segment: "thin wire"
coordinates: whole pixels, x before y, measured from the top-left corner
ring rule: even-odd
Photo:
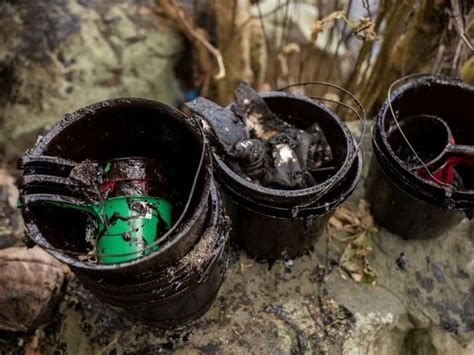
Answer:
[[[278,91],[283,91],[293,87],[301,86],[314,85],[319,85],[331,87],[337,89],[350,96],[350,97],[362,111],[362,115],[359,114],[355,109],[350,106],[338,101],[324,98],[316,97],[310,97],[312,98],[335,103],[340,105],[354,112],[359,119],[359,121],[361,124],[361,135],[357,143],[356,148],[349,160],[350,168],[353,164],[357,158],[360,151],[363,143],[363,139],[365,135],[366,127],[366,122],[367,122],[365,110],[361,102],[351,93],[347,90],[335,84],[330,83],[321,81],[308,81],[306,82],[298,83],[289,85],[282,88],[278,89]],[[339,181],[334,178],[332,182],[321,191],[312,199],[310,201],[295,207],[296,210],[300,210],[303,208],[313,204],[317,201]]]
[[[321,100],[331,102],[340,105],[345,108],[350,110],[358,117],[361,122],[362,118],[360,114],[352,107],[348,105],[338,101],[330,99],[319,97],[309,96],[312,98],[317,100]],[[349,162],[351,168],[353,164],[358,155],[359,150],[363,148],[358,146],[356,149]],[[320,193],[321,195],[326,192],[336,184],[337,180],[334,180],[331,184],[330,183],[326,189],[325,189]],[[341,199],[339,198],[328,203],[330,204],[338,202]],[[313,201],[312,200],[310,204],[300,205],[301,206],[307,206],[317,201],[317,199]],[[308,208],[303,210],[308,211],[315,209],[313,208]],[[364,136],[361,132],[361,140],[362,140]]]
[[[405,81],[414,77],[424,77],[428,74],[420,73],[416,73],[414,74],[408,75],[404,77],[397,80],[391,84],[388,90],[387,95],[388,105],[392,116],[395,123],[403,138],[407,144],[409,148],[416,158],[420,163],[431,178],[439,184],[450,188],[456,190],[456,189],[453,185],[447,184],[437,179],[432,173],[424,161],[420,158],[415,149],[414,149],[399,123],[392,105],[392,99],[391,95],[394,87],[399,84]]]
[[[359,141],[359,146],[361,145],[362,137],[365,132],[367,119],[366,118],[366,113],[364,108],[362,104],[352,93],[345,89],[335,84],[330,83],[321,81],[308,81],[289,85],[278,89],[277,91],[283,91],[293,87],[311,85],[319,85],[328,86],[339,90],[350,96],[351,98],[356,104],[360,109],[363,116],[356,114],[358,117],[361,124],[362,129],[362,133],[361,138]],[[342,104],[342,102],[332,101],[337,104]],[[325,99],[326,101],[330,101],[329,99]],[[354,108],[352,112],[355,112]]]

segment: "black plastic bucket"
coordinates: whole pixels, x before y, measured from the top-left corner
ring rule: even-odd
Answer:
[[[411,119],[415,116],[433,116],[441,118],[449,127],[457,144],[474,145],[474,124],[470,104],[474,99],[474,87],[459,80],[433,75],[423,75],[409,80],[398,88],[383,105],[374,123],[372,143],[374,152],[370,172],[366,181],[368,199],[376,223],[407,239],[427,239],[439,236],[460,222],[466,214],[470,217],[474,206],[474,178],[472,169],[459,168],[459,173],[464,183],[464,187],[460,189],[430,181],[416,173],[397,155],[389,139],[395,123],[390,107],[390,102],[401,127],[404,119]]]
[[[212,159],[201,130],[197,123],[172,107],[155,101],[137,98],[111,100],[98,103],[69,114],[49,131],[27,155],[31,156],[46,155],[60,157],[78,162],[87,159],[102,161],[131,156],[159,159],[168,171],[177,194],[174,213],[175,217],[184,211],[184,217],[172,236],[158,245],[159,250],[134,260],[117,264],[102,264],[81,260],[77,256],[85,253],[87,247],[85,240],[86,216],[73,210],[50,206],[26,206],[22,210],[29,238],[59,260],[69,265],[71,269],[89,290],[105,303],[127,316],[163,328],[170,328],[184,325],[196,319],[208,309],[216,295],[223,279],[225,270],[224,253],[229,224],[223,214],[223,208],[212,177]],[[197,173],[198,175],[193,195],[190,200],[189,209],[184,207]]]
[[[215,165],[215,176],[222,190],[227,213],[233,222],[231,236],[237,242],[251,255],[268,260],[296,257],[312,247],[315,241],[324,230],[332,211],[346,199],[354,189],[360,177],[362,166],[362,154],[356,151],[355,141],[344,122],[326,106],[317,101],[305,96],[295,95],[284,92],[270,92],[261,94],[270,109],[282,119],[300,128],[305,129],[317,122],[325,134],[328,142],[332,149],[337,172],[321,184],[306,189],[292,190],[282,190],[263,187],[246,180],[233,171],[218,155],[214,153]]]

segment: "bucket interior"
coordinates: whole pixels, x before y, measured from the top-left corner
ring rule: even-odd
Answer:
[[[154,158],[161,161],[169,174],[171,183],[176,192],[172,201],[173,209],[172,222],[178,218],[188,197],[202,153],[202,139],[198,129],[194,129],[183,123],[185,116],[170,108],[147,100],[120,100],[94,105],[76,112],[53,128],[33,150],[31,155],[40,154],[58,156],[79,162],[88,159],[104,162],[114,158],[127,157],[137,157]],[[32,205],[28,207],[28,223],[34,223],[42,235],[53,247],[81,253],[89,251],[90,244],[85,241],[87,218],[85,214],[73,210],[57,207]],[[209,157],[206,153],[204,167],[201,171],[192,201],[184,220],[192,214],[203,197],[206,182],[209,178]]]
[[[318,123],[322,130],[332,151],[333,157],[333,163],[334,169],[328,171],[313,173],[316,181],[325,181],[335,174],[342,166],[347,159],[348,149],[348,144],[346,136],[337,122],[329,112],[321,108],[314,103],[309,102],[290,96],[264,96],[265,101],[272,112],[276,114],[281,119],[291,124],[300,129],[306,130],[315,123]]]
[[[414,167],[421,164],[416,158],[406,142],[405,137],[409,142],[419,157],[424,163],[428,163],[433,160],[442,155],[445,148],[449,143],[449,131],[445,124],[431,116],[413,116],[400,121],[400,128],[403,130],[404,137],[396,125],[392,125],[388,137],[389,143],[397,156],[406,163],[410,167]]]
[[[411,116],[422,115],[431,115],[436,116],[444,120],[449,127],[457,144],[470,145],[474,145],[474,117],[472,113],[471,103],[474,102],[474,90],[459,81],[453,81],[437,80],[432,78],[431,80],[421,79],[398,90],[393,96],[392,107],[397,116],[400,123]],[[457,166],[457,170],[463,181],[465,190],[474,190],[474,169],[460,166]],[[382,123],[385,137],[391,129],[393,131],[394,121],[390,109],[386,106],[383,112],[383,125]],[[396,154],[396,151],[402,149],[395,146],[393,141],[389,143],[392,149],[392,154]],[[425,135],[424,141],[434,139]],[[412,145],[417,144],[412,140]],[[419,133],[423,136],[423,131]]]

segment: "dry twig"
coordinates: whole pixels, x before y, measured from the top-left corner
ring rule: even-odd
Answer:
[[[175,0],[157,0],[158,5],[165,15],[174,22],[178,29],[191,41],[195,41],[197,49],[199,53],[199,58],[204,74],[210,69],[208,63],[207,55],[202,52],[207,51],[213,55],[217,63],[219,69],[217,73],[214,77],[215,80],[219,80],[225,77],[226,74],[224,62],[220,51],[211,44],[208,40],[206,31],[195,25],[192,17],[188,15],[182,6]]]

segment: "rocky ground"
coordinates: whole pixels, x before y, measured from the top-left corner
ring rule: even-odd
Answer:
[[[467,219],[447,234],[435,239],[407,241],[382,229],[375,231],[360,199],[365,195],[362,181],[358,188],[331,224],[326,237],[317,241],[313,251],[295,260],[270,264],[257,262],[238,249],[232,247],[225,281],[214,304],[206,315],[190,327],[177,331],[161,331],[133,323],[116,315],[81,286],[72,274],[68,274],[63,297],[51,322],[37,330],[32,336],[12,336],[0,344],[13,351],[30,353],[115,354],[141,354],[174,351],[178,353],[321,353],[364,354],[472,354],[474,350],[474,243],[470,223]],[[342,257],[350,244],[346,241],[357,239],[362,233],[370,239],[363,252],[364,270],[349,271]],[[352,230],[351,224],[344,224],[344,219],[356,218],[364,227]]]

